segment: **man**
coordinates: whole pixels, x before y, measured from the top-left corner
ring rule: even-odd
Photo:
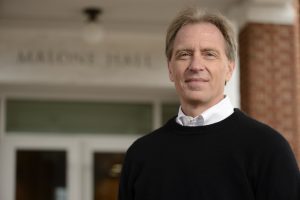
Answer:
[[[204,12],[197,8],[192,8],[184,11],[172,22],[168,30],[166,40],[166,53],[170,80],[174,82],[181,104],[178,116],[171,119],[161,128],[139,139],[128,149],[124,163],[120,183],[119,200],[300,200],[299,192],[300,188],[299,169],[290,147],[284,138],[277,132],[271,128],[247,116],[239,110],[233,108],[228,97],[224,95],[224,87],[232,75],[235,65],[237,46],[232,28],[226,19],[218,14]]]

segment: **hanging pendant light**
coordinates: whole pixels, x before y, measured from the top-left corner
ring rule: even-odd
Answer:
[[[93,7],[88,7],[84,9],[83,8],[83,13],[86,15],[87,19],[87,21],[83,29],[83,36],[85,41],[89,43],[94,44],[99,43],[103,38],[103,27],[101,23],[99,21],[99,17],[102,13],[103,12],[101,8]]]

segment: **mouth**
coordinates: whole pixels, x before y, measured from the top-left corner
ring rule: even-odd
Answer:
[[[185,80],[185,83],[204,83],[210,81],[208,79],[202,78],[189,78]]]

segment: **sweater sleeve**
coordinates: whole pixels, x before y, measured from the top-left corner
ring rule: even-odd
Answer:
[[[138,172],[139,172],[138,161],[136,158],[136,146],[133,144],[127,151],[123,164],[122,169],[119,185],[119,187],[118,200],[134,200],[135,196],[134,191],[134,186]]]
[[[256,189],[256,200],[300,200],[300,174],[295,157],[288,143],[282,136],[276,138],[268,144],[266,144],[266,153],[262,162],[263,164],[259,166]]]
[[[131,162],[131,160],[128,152],[127,152],[124,160],[122,170],[120,179],[119,186],[118,200],[133,200],[133,188],[132,184],[133,184],[130,180]]]

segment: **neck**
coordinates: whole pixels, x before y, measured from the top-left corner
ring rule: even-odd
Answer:
[[[199,116],[200,115],[205,111],[211,107],[215,105],[221,101],[224,97],[223,95],[222,97],[217,99],[214,101],[208,103],[196,102],[189,102],[181,101],[181,108],[184,114],[188,116],[195,117]]]

